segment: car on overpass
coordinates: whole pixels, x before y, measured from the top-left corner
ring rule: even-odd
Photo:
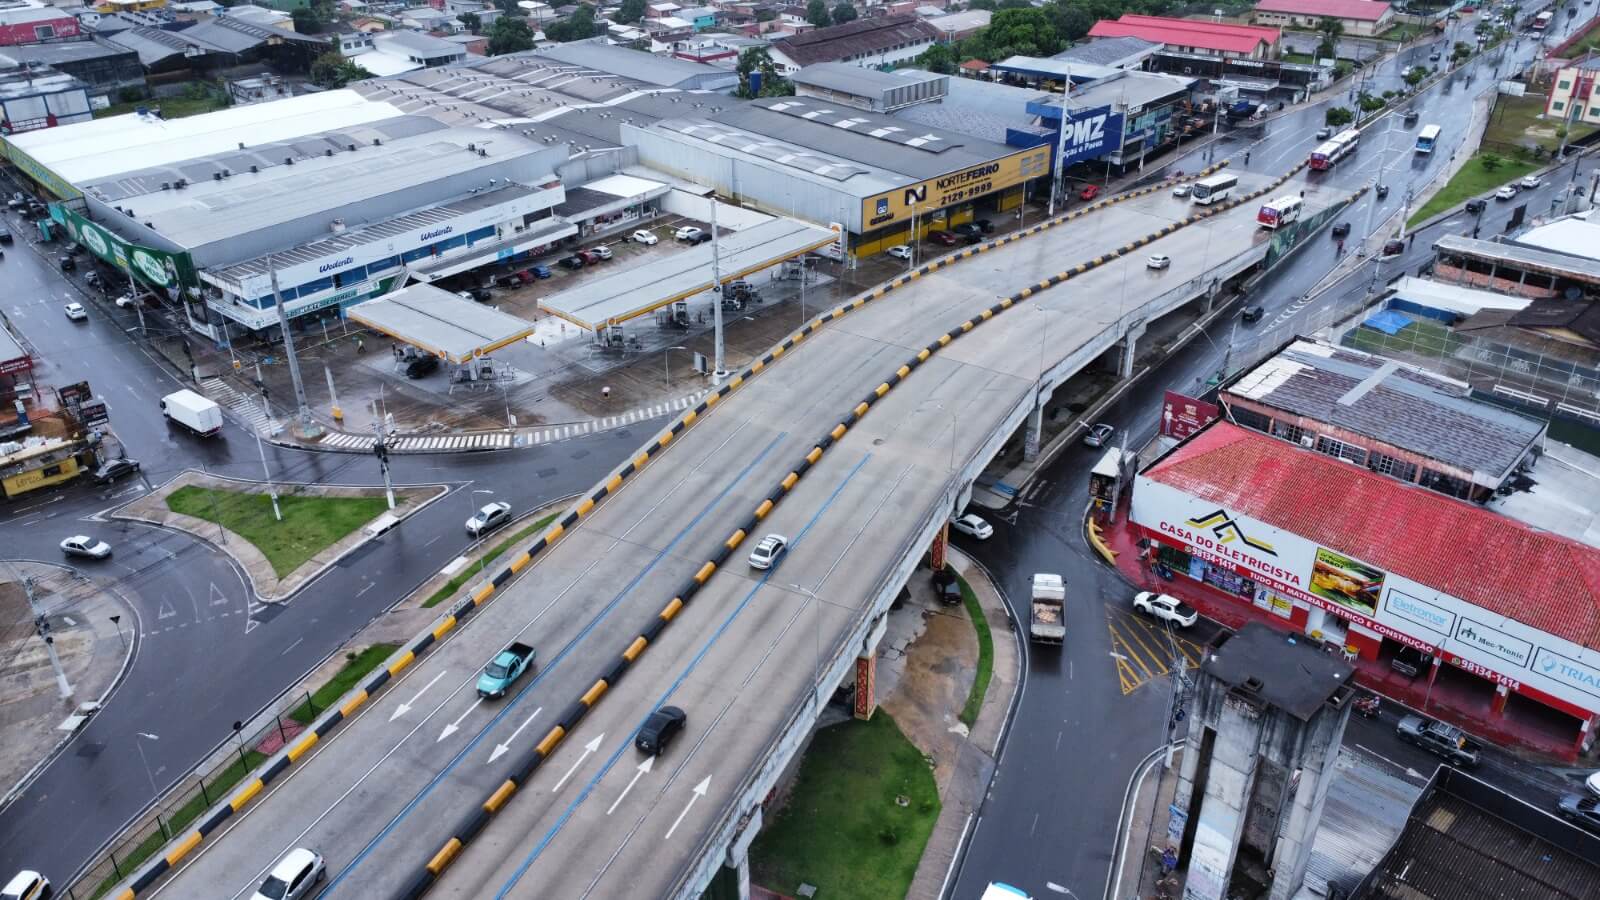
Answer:
[[[641,752],[651,756],[658,756],[664,752],[675,736],[681,732],[686,725],[686,713],[680,708],[673,706],[663,706],[652,713],[641,727],[635,738],[635,746]]]
[[[751,553],[748,560],[750,567],[759,570],[768,570],[776,566],[786,552],[788,539],[780,534],[773,533],[765,536]]]
[[[294,848],[275,865],[266,879],[253,895],[252,900],[300,900],[311,896],[326,874],[325,861],[319,853],[305,848]]]

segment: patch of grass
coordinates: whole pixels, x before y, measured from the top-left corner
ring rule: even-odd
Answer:
[[[96,889],[90,897],[96,898],[106,895],[124,878],[153,856],[175,836],[181,832],[266,759],[267,755],[248,749],[242,759],[236,757],[232,763],[204,781],[205,793],[195,789],[192,796],[161,819],[168,829],[165,834],[158,828],[137,844],[126,850],[113,850],[123,876],[109,875]]]
[[[849,721],[819,730],[804,758],[793,794],[783,811],[758,836],[750,852],[754,881],[788,896],[803,882],[818,886],[817,896],[835,900],[878,900],[906,895],[925,845],[939,813],[940,804],[931,768],[921,752],[904,737],[890,715],[880,709],[870,721]]]
[[[1282,61],[1284,62],[1311,65],[1315,63],[1315,59],[1312,54],[1292,52],[1286,52],[1282,54]]]
[[[1559,149],[1561,142],[1559,129],[1567,124],[1561,115],[1544,116],[1545,104],[1542,95],[1528,94],[1521,97],[1502,95],[1498,97],[1483,137],[1484,141],[1493,144],[1514,145],[1530,149],[1539,147],[1552,152]],[[1568,143],[1574,142],[1594,132],[1594,126],[1584,124],[1574,118],[1568,136]]]
[[[1392,336],[1372,328],[1359,327],[1349,332],[1345,339],[1345,343],[1355,348],[1383,355],[1412,354],[1438,358],[1453,356],[1465,343],[1445,326],[1439,323],[1422,320],[1416,320]]]
[[[230,105],[227,98],[213,91],[202,97],[196,96],[185,96],[161,98],[149,98],[131,102],[114,104],[106,108],[94,111],[94,118],[104,118],[136,112],[139,107],[152,108],[159,107],[163,118],[168,119],[181,118],[205,113],[224,108]]]
[[[970,728],[974,725],[982,707],[988,686],[993,675],[994,647],[992,633],[981,605],[966,580],[957,576],[964,604],[977,635],[979,653],[976,673],[966,702],[959,719]]]
[[[290,718],[303,725],[308,725],[323,711],[329,708],[368,674],[384,662],[399,645],[388,643],[370,645],[359,653],[352,656],[347,654],[346,664],[327,682],[312,692],[311,696],[289,713]]]
[[[1484,194],[1525,175],[1539,167],[1537,163],[1513,158],[1499,157],[1501,163],[1492,169],[1484,168],[1483,161],[1488,154],[1477,154],[1464,165],[1448,183],[1413,215],[1407,223],[1411,227],[1472,197]]]
[[[487,565],[509,550],[517,543],[542,530],[557,518],[560,513],[553,513],[536,520],[531,524],[516,532],[491,548],[479,561],[468,566],[438,589],[422,604],[422,608],[431,608],[450,598],[464,585],[472,579],[480,576]]]
[[[326,497],[283,495],[278,499],[284,520],[276,522],[269,494],[185,486],[169,495],[165,503],[174,512],[220,524],[252,544],[268,559],[278,577],[282,578],[316,555],[385,511],[386,503],[383,497]]]

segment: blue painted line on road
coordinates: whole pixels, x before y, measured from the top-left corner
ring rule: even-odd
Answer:
[[[569,805],[557,821],[535,846],[497,893],[496,900],[503,900],[564,826],[576,810],[632,744],[634,736],[647,718],[666,702],[698,665],[729,627],[776,572],[775,568],[766,570],[737,606],[733,609],[668,688],[628,733],[598,772],[588,781],[582,791]],[[798,547],[812,528],[871,457],[869,452],[850,470],[796,536],[792,546]]]
[[[738,474],[736,478],[720,491],[665,545],[647,565],[624,586],[602,610],[545,666],[540,668],[532,682],[501,709],[429,782],[362,850],[328,885],[323,896],[331,896],[345,880],[394,830],[484,739],[501,720],[510,715],[524,698],[532,695],[535,689],[620,603],[711,511],[717,507],[786,436],[788,432],[780,432]]]

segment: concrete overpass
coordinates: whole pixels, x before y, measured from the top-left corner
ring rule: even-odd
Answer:
[[[264,772],[132,880],[119,896],[247,897],[274,861],[292,846],[310,846],[327,855],[332,875],[324,897],[697,896],[724,864],[745,879],[744,852],[760,825],[760,802],[810,730],[821,706],[852,670],[870,697],[873,653],[886,609],[986,464],[1018,427],[1033,426],[1052,387],[1138,336],[1146,323],[1211,291],[1213,279],[1254,265],[1267,248],[1253,221],[1258,195],[1300,188],[1245,174],[1241,202],[1201,217],[1162,186],[1075,213],[1069,222],[953,254],[818,318],[652,442],[586,500],[316,727],[313,736],[294,741]],[[490,703],[472,692],[478,668],[511,639],[536,644],[540,668],[516,696]],[[643,718],[662,702],[688,710],[688,729],[670,751],[646,769],[629,744]],[[789,558],[766,574],[744,567],[745,539],[768,531],[790,535]],[[1307,188],[1308,215],[1347,198]],[[1145,268],[1145,251],[1173,258],[1165,272]]]

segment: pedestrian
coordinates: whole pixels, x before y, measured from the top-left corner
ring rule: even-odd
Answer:
[[[357,354],[364,354],[364,343],[361,335],[358,334],[355,339]]]
[[[1251,157],[1251,152],[1247,150],[1244,155],[1244,163],[1249,164]]]
[[[1408,238],[1408,249],[1414,245],[1416,235],[1414,231]]]
[[[610,386],[602,386],[602,399],[608,401],[610,396],[611,390]]]
[[[1338,256],[1342,256],[1344,251],[1344,240],[1339,238],[1336,242],[1336,252]]]

